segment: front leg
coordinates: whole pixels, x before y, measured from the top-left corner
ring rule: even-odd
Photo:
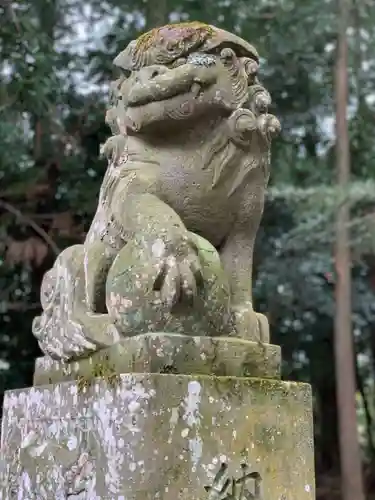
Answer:
[[[221,260],[230,280],[232,309],[238,336],[246,339],[265,343],[269,343],[269,325],[268,320],[264,315],[255,312],[253,308],[252,289],[253,256],[255,240],[263,211],[265,188],[268,182],[269,152],[271,137],[277,133],[279,126],[278,121],[272,116],[266,114],[256,117],[260,110],[256,107],[263,102],[259,100],[253,108],[254,114],[251,110],[240,109],[233,113],[229,126],[232,133],[232,140],[238,147],[247,150],[246,156],[238,167],[239,182],[235,182],[235,188],[246,181],[246,186],[243,190],[236,221],[221,251]],[[228,196],[234,195],[233,188]]]
[[[145,186],[136,181],[128,190],[125,196],[115,197],[113,201],[113,215],[118,224],[126,230],[126,238],[138,244],[141,252],[145,252],[158,261],[158,274],[153,289],[159,291],[162,302],[171,308],[182,299],[186,299],[190,302],[197,293],[197,287],[202,284],[201,266],[196,246],[189,233],[176,212],[155,194],[151,194],[155,189],[151,183]]]
[[[220,253],[223,266],[229,277],[231,288],[231,308],[233,313],[236,329],[239,336],[247,340],[268,343],[270,335],[268,319],[262,314],[255,312],[253,308],[252,289],[253,255],[256,232],[259,224],[255,221],[250,222],[245,228],[243,224],[238,224],[233,228],[226,241]]]

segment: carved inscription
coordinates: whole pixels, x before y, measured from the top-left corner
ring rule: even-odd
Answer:
[[[261,486],[262,478],[258,471],[249,471],[247,464],[241,464],[242,474],[240,478],[229,477],[228,472],[228,464],[223,463],[216,475],[211,486],[206,486],[205,489],[208,494],[207,500],[262,500],[261,491]]]

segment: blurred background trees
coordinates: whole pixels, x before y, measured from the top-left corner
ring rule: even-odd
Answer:
[[[262,56],[261,77],[274,100],[273,111],[282,121],[283,133],[274,144],[271,185],[257,247],[255,296],[259,307],[270,318],[273,342],[283,345],[284,378],[311,382],[314,389],[315,432],[318,499],[340,499],[338,417],[333,340],[336,274],[334,258],[335,218],[338,207],[345,202],[350,202],[350,236],[352,280],[352,321],[354,334],[357,417],[368,498],[375,489],[375,236],[375,143],[373,139],[375,120],[375,59],[371,50],[375,42],[375,3],[371,0],[352,0],[350,7],[350,24],[346,34],[349,48],[349,129],[352,181],[343,191],[336,188],[334,114],[334,67],[337,45],[337,3],[333,0],[301,2],[296,0],[147,0],[86,0],[1,0],[0,9],[0,391],[30,385],[34,360],[40,353],[31,332],[31,320],[40,311],[39,290],[42,277],[60,250],[83,239],[96,205],[99,188],[106,166],[98,156],[99,146],[109,134],[104,117],[109,82],[113,77],[112,59],[118,51],[147,27],[184,20],[201,20],[235,32],[256,45]]]

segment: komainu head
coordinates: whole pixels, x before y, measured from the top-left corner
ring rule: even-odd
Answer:
[[[127,48],[116,57],[114,63],[122,72],[122,77],[113,84],[115,106],[108,112],[107,121],[111,126],[114,133],[143,133],[168,128],[185,127],[186,122],[209,116],[226,117],[241,107],[251,109],[251,104],[255,99],[252,89],[254,85],[258,87],[257,74],[259,58],[255,48],[237,36],[212,26],[196,22],[169,25],[151,30],[130,43]],[[256,100],[266,107],[270,99],[263,87],[259,98],[259,87]]]

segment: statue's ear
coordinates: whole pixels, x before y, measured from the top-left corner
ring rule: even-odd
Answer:
[[[132,70],[133,66],[133,60],[134,52],[136,44],[136,40],[132,40],[127,47],[123,51],[119,53],[113,61],[113,64],[117,67],[126,72],[130,72]]]

